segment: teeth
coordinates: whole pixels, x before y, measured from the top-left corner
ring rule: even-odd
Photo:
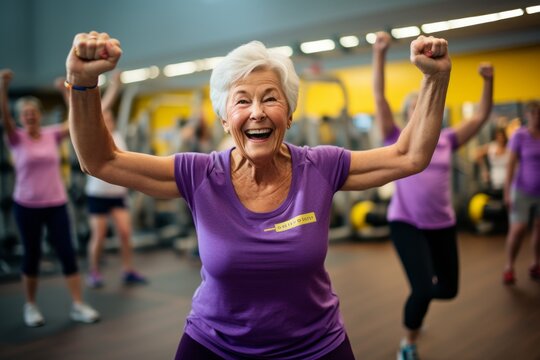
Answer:
[[[270,133],[271,131],[271,129],[251,129],[246,131],[246,133],[250,135],[254,135]]]

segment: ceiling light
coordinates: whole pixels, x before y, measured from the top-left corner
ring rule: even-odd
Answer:
[[[492,22],[496,21],[520,16],[524,14],[523,9],[515,9],[502,12],[482,15],[451,20],[432,23],[425,24],[421,26],[423,33],[430,33],[465,27],[470,26]]]
[[[471,17],[449,20],[450,25],[452,29],[464,27],[481,24],[495,21],[499,20],[497,14],[493,13],[494,14],[489,14]]]
[[[391,33],[394,38],[398,39],[403,38],[412,37],[420,35],[420,29],[416,26],[410,26],[408,27],[396,28],[391,30]]]
[[[365,37],[366,41],[370,44],[374,44],[376,41],[377,36],[376,35],[375,33],[367,33]]]
[[[175,64],[171,64],[164,67],[163,72],[165,76],[170,77],[182,75],[185,75],[193,73],[197,71],[197,67],[195,62],[193,61],[187,61],[189,62],[184,62]]]
[[[528,7],[524,10],[526,10],[527,14],[531,14],[540,12],[540,5],[537,5],[535,6]]]
[[[524,13],[525,12],[521,9],[515,9],[513,10],[512,10],[501,12],[498,13],[499,20],[501,20],[515,17],[522,16]]]
[[[124,83],[140,82],[152,78],[156,78],[159,74],[159,68],[156,66],[152,66],[150,67],[137,69],[133,70],[123,71],[120,75],[121,82]]]
[[[279,47],[269,48],[269,51],[272,52],[278,53],[283,55],[289,57],[293,55],[293,51],[292,47],[288,46],[283,46]]]
[[[342,36],[344,37],[340,37],[339,41],[342,46],[346,48],[350,48],[355,47],[359,45],[359,41],[358,37],[354,36]]]
[[[425,24],[421,26],[422,31],[427,34],[442,31],[448,30],[452,27],[450,27],[450,23],[447,21],[440,21],[442,22],[437,22],[433,23]]]
[[[328,51],[335,49],[335,44],[333,40],[329,39],[323,39],[325,40],[320,40],[308,42],[301,43],[300,46],[301,51],[306,54]]]

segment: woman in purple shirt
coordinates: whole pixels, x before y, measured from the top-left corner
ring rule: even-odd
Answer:
[[[73,303],[70,314],[72,320],[90,323],[96,322],[99,318],[98,312],[82,301],[81,281],[72,242],[67,207],[67,196],[60,172],[60,157],[58,148],[62,140],[70,134],[67,124],[41,127],[41,103],[36,97],[21,97],[15,105],[22,128],[17,128],[9,110],[7,94],[10,81],[13,75],[10,70],[0,70],[0,114],[7,137],[7,143],[12,155],[16,177],[14,193],[14,214],[24,249],[22,269],[22,276],[25,293],[24,320],[27,326],[34,327],[43,325],[45,321],[36,303],[41,245],[43,227],[47,227],[49,243],[62,263],[62,268]]]
[[[411,59],[424,75],[417,109],[396,143],[387,147],[365,151],[353,151],[331,146],[303,148],[282,142],[297,104],[299,79],[289,58],[266,49],[262,43],[254,41],[239,47],[227,55],[213,71],[210,82],[210,97],[224,129],[234,139],[234,148],[209,154],[182,153],[163,158],[117,149],[103,122],[97,81],[99,74],[113,69],[121,56],[119,42],[104,33],[77,34],[67,60],[67,81],[70,88],[70,124],[75,147],[83,169],[97,178],[162,198],[183,197],[192,211],[199,242],[202,281],[195,294],[175,359],[322,359],[349,360],[354,358],[339,310],[339,302],[324,266],[328,243],[329,221],[333,194],[340,190],[361,190],[419,172],[428,164],[439,134],[447,87],[451,67],[445,40],[422,36],[411,43]]]
[[[509,142],[510,155],[505,186],[505,202],[510,210],[510,226],[507,237],[506,251],[507,255],[507,262],[503,274],[503,281],[506,285],[515,283],[514,264],[521,244],[526,233],[530,214],[534,210],[534,218],[532,235],[533,261],[529,269],[529,275],[534,280],[540,280],[540,101],[531,101],[526,106],[525,111],[526,125],[518,129],[512,136]]]
[[[483,91],[479,106],[471,119],[462,122],[460,126],[442,130],[429,166],[421,173],[397,181],[395,192],[392,197],[388,212],[392,240],[400,258],[410,284],[411,291],[404,306],[404,323],[406,335],[399,346],[398,359],[418,359],[416,344],[418,333],[432,299],[450,299],[456,297],[458,290],[459,265],[457,246],[456,221],[452,203],[450,178],[452,155],[454,151],[473,137],[488,119],[492,106],[493,78],[493,68],[488,64],[480,64],[479,72],[483,79]],[[378,32],[373,48],[373,61],[374,73],[373,82],[376,105],[376,120],[381,129],[385,145],[393,144],[408,126],[401,130],[397,127],[391,110],[385,96],[384,85],[384,73],[385,57],[391,41],[390,35],[384,32]],[[418,99],[416,95],[408,97],[405,120],[409,122],[414,110],[418,105]]]

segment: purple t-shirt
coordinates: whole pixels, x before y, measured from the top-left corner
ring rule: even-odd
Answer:
[[[15,134],[8,138],[8,146],[12,154],[15,168],[16,180],[14,189],[13,200],[23,206],[34,208],[57,206],[67,203],[67,197],[60,171],[60,159],[58,147],[63,138],[63,131],[60,125],[41,127],[41,134],[39,139],[32,139],[24,129],[16,129]]]
[[[194,339],[226,359],[249,358],[316,359],[333,350],[344,341],[345,332],[339,309],[339,302],[324,266],[328,245],[328,235],[333,194],[343,186],[350,168],[350,152],[333,146],[301,147],[287,144],[292,157],[292,182],[287,198],[276,210],[264,213],[255,213],[244,207],[237,196],[231,182],[230,165],[231,150],[209,154],[191,153],[177,154],[175,158],[175,176],[178,187],[191,210],[196,228],[202,265],[201,274],[202,282],[194,294],[191,311],[187,319],[185,332]]]
[[[521,127],[513,134],[509,141],[509,149],[517,155],[519,160],[518,172],[514,179],[513,186],[521,191],[534,196],[540,196],[540,139],[533,137],[526,127]]]
[[[430,163],[423,172],[395,181],[396,187],[389,206],[387,217],[389,221],[400,221],[408,223],[420,229],[438,229],[453,226],[456,221],[455,213],[453,208],[451,190],[451,174],[452,154],[458,147],[457,139],[454,129],[446,128],[441,131],[440,136]],[[396,142],[400,133],[400,129],[395,127],[393,132],[383,141],[386,146]]]

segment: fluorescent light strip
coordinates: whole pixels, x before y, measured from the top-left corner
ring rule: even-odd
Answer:
[[[515,10],[510,10],[498,13],[499,17],[499,20],[503,20],[505,19],[512,18],[524,15],[525,12],[521,9],[513,9]]]
[[[525,13],[522,9],[515,9],[502,12],[482,15],[478,16],[456,19],[432,23],[425,24],[421,26],[423,32],[428,34],[431,33],[453,29],[476,25],[487,23],[510,18],[521,16]]]
[[[171,77],[190,74],[195,72],[197,68],[196,64],[193,60],[188,62],[184,62],[175,64],[171,64],[164,67],[163,72],[165,76],[170,77]]]
[[[359,45],[359,41],[358,37],[354,36],[344,36],[340,38],[339,41],[342,46],[346,48],[350,48],[355,47]]]
[[[200,59],[192,61],[184,62],[165,66],[163,71],[165,76],[170,77],[192,74],[193,73],[202,71],[211,70],[215,67],[217,63],[221,61],[224,57],[211,57],[213,58]]]
[[[396,28],[391,30],[391,33],[393,37],[397,39],[404,38],[412,37],[420,35],[420,29],[416,26],[410,26],[408,27]]]
[[[120,79],[122,83],[130,83],[144,81],[144,80],[156,78],[159,74],[159,68],[156,66],[152,66],[150,67],[137,69],[133,70],[123,71],[120,75]]]
[[[283,46],[279,47],[269,48],[269,51],[281,54],[288,57],[292,56],[293,52],[293,49],[289,46]]]
[[[335,49],[335,42],[330,39],[325,39],[321,40],[308,42],[305,42],[300,45],[300,48],[303,53],[307,54],[319,52],[329,51]]]
[[[367,33],[365,37],[366,41],[370,44],[374,44],[376,41],[376,34],[374,33]]]
[[[540,12],[540,5],[537,5],[535,6],[528,7],[524,10],[526,10],[527,14],[531,14]]]

